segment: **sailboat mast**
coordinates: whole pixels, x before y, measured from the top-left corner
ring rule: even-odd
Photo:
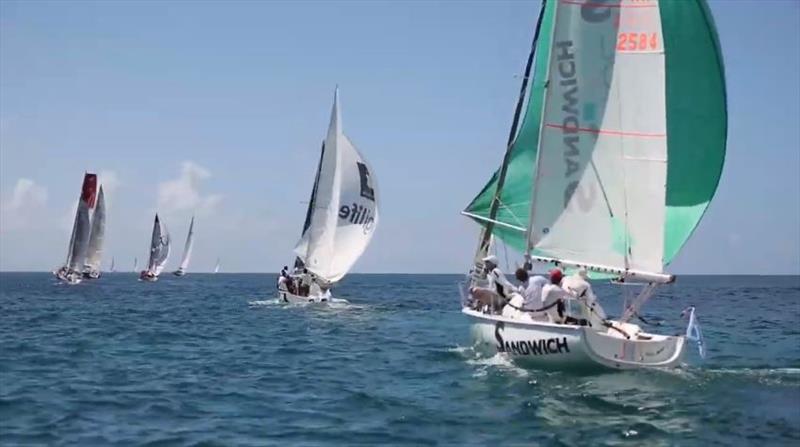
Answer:
[[[526,65],[518,99],[513,118],[502,163],[499,173],[495,192],[490,207],[488,219],[480,237],[480,242],[476,254],[476,264],[485,256],[488,251],[491,237],[494,227],[494,223],[500,204],[500,198],[505,180],[514,142],[519,124],[521,112],[523,107],[531,70],[538,41],[542,22],[544,15],[547,0],[542,0],[541,8],[537,22],[532,42],[531,48]]]

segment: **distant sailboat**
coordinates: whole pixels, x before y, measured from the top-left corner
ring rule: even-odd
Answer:
[[[109,271],[111,273],[115,272],[115,260],[113,256],[112,257],[111,263]]]
[[[315,302],[328,301],[331,297],[330,288],[347,274],[369,244],[378,222],[378,193],[373,172],[369,165],[342,131],[337,89],[334,96],[334,102],[327,136],[323,143],[318,167],[301,237],[294,250],[297,257],[295,264],[295,274],[280,283],[279,290],[280,298],[287,302]]]
[[[219,273],[220,267],[220,259],[218,258],[214,269],[213,272],[214,274]]]
[[[190,225],[184,249],[183,257],[179,267],[173,274],[177,276],[184,276],[188,268],[192,252],[193,244],[193,235],[194,215],[190,221]]]
[[[73,226],[66,260],[64,265],[54,272],[57,278],[70,284],[77,284],[81,282],[82,276],[82,271],[86,257],[89,243],[91,227],[90,216],[90,210],[94,207],[95,203],[97,183],[97,177],[95,174],[85,173]]]
[[[137,272],[138,274],[138,259],[136,256],[134,259],[133,272]]]
[[[96,207],[92,217],[90,237],[88,246],[86,259],[83,270],[83,277],[87,279],[95,279],[99,278],[101,274],[100,270],[104,238],[106,214],[103,188],[101,184],[97,196]]]
[[[152,282],[157,281],[158,277],[162,272],[170,254],[170,237],[166,226],[160,222],[158,214],[155,215],[150,247],[150,254],[147,269],[140,273],[140,279],[146,281]]]

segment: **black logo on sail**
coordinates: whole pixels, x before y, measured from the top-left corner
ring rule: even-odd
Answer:
[[[369,171],[367,167],[364,163],[357,162],[360,178],[360,195],[368,200],[375,201],[374,193],[374,189],[371,185],[371,179]]]

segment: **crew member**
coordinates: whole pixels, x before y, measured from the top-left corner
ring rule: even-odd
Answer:
[[[560,287],[563,277],[563,273],[559,268],[554,268],[548,273],[550,282],[543,287],[541,296],[543,301],[543,307],[551,306],[545,311],[552,322],[561,323],[565,321],[564,305],[563,303],[568,294]]]
[[[516,270],[515,275],[516,279],[520,281],[521,284],[518,288],[519,293],[523,296],[524,300],[523,308],[527,309],[536,309],[541,308],[543,304],[542,297],[542,289],[548,282],[547,278],[540,275],[531,276],[525,268],[520,268]]]
[[[586,268],[581,267],[573,274],[564,278],[561,285],[563,289],[581,302],[581,314],[582,318],[589,320],[593,326],[600,324],[606,319],[606,315],[602,307],[597,301],[597,299],[588,280],[588,272]]]

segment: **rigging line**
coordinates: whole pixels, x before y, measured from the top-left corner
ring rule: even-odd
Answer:
[[[507,245],[503,239],[502,241],[504,250],[504,254],[506,270],[508,272],[510,272],[510,267],[508,259],[508,250]]]
[[[602,194],[610,217],[613,218],[615,217],[607,194],[602,180],[594,162],[591,158],[589,163],[595,175]]]

